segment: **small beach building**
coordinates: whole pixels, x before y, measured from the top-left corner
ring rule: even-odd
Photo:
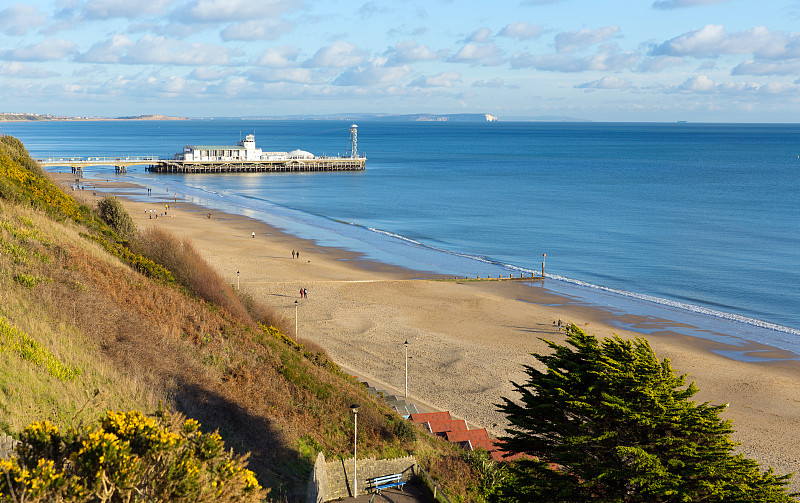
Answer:
[[[288,154],[285,152],[262,152],[262,149],[256,148],[254,134],[245,136],[245,140],[239,141],[237,145],[233,146],[213,145],[186,145],[181,153],[175,154],[174,159],[184,161],[256,161],[265,160],[276,161],[285,160]]]

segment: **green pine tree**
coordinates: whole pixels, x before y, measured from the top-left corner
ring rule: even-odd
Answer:
[[[624,340],[616,336],[600,341],[572,324],[568,329],[567,347],[545,340],[553,351],[551,355],[532,355],[547,368],[543,372],[532,366],[524,366],[529,378],[525,384],[513,383],[522,400],[518,403],[506,398],[497,408],[508,416],[511,425],[502,441],[506,450],[536,457],[512,463],[512,475],[494,496],[500,501],[705,502],[775,502],[796,501],[787,491],[789,475],[775,476],[771,468],[763,473],[755,461],[732,452],[736,444],[730,439],[731,422],[719,418],[727,405],[697,404],[689,399],[699,390],[693,383],[686,386],[685,375],[675,375],[667,358],[660,362],[645,339]]]

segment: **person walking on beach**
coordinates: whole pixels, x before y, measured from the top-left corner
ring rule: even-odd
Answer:
[[[255,232],[252,232],[252,238],[255,238]]]
[[[562,321],[560,318],[558,321],[558,329],[560,332],[562,325]]]
[[[302,294],[303,292],[303,297],[307,299],[307,290],[304,288],[303,287]]]
[[[295,259],[295,250],[292,250],[292,258]]]
[[[300,288],[300,298],[303,298],[304,296],[304,289],[302,288]]]
[[[296,254],[296,258],[299,259],[299,251],[297,251]]]

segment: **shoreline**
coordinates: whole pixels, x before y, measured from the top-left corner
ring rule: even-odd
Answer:
[[[167,218],[150,219],[148,209],[163,208],[164,202],[138,203],[118,194],[139,228],[158,224],[191,239],[200,252],[227,279],[236,282],[235,271],[240,271],[241,288],[291,319],[298,288],[307,287],[310,297],[301,301],[299,313],[299,335],[324,347],[334,361],[367,377],[402,388],[403,342],[409,340],[409,397],[449,411],[494,435],[501,434],[505,419],[493,410],[501,395],[516,399],[509,381],[524,381],[523,365],[536,363],[529,353],[547,351],[539,336],[561,343],[563,336],[552,324],[558,319],[570,321],[600,338],[617,334],[624,338],[646,337],[660,359],[669,358],[676,373],[688,373],[700,389],[695,401],[732,404],[722,418],[734,420],[734,440],[743,443],[738,450],[781,473],[795,471],[800,454],[800,412],[795,411],[800,395],[799,361],[786,360],[787,353],[752,342],[748,349],[773,358],[766,362],[742,362],[717,354],[733,346],[669,331],[670,321],[613,312],[577,302],[536,285],[495,281],[421,281],[419,272],[375,262],[348,250],[320,246],[310,240],[295,237],[262,222],[213,210],[213,219],[206,219],[207,209],[185,202],[171,203]],[[91,180],[100,195],[106,182]],[[291,259],[291,249],[302,251],[301,259]],[[110,182],[106,186],[121,187],[120,182]],[[621,324],[641,330],[616,328]],[[798,481],[792,482],[793,491],[800,488]]]

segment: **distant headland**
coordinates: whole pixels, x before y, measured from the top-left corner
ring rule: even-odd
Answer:
[[[110,117],[88,116],[66,116],[47,114],[8,112],[0,112],[0,122],[25,121],[134,121],[199,120],[271,120],[275,121],[288,120],[333,121],[379,121],[481,123],[502,121],[523,122],[589,122],[584,119],[561,116],[540,116],[530,117],[518,116],[502,117],[488,113],[467,113],[445,114],[424,113],[404,114],[380,113],[344,113],[313,115],[268,115],[204,117],[184,117],[153,114],[145,115]]]
[[[9,112],[0,112],[0,122],[23,121],[83,121],[116,120],[188,120],[188,117],[180,117],[161,115],[144,115],[132,116],[110,117],[84,116],[65,116],[46,114]]]

